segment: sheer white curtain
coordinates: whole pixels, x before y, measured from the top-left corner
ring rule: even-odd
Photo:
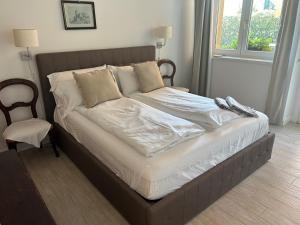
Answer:
[[[300,123],[300,67],[299,65],[299,70],[297,74],[298,78],[298,84],[296,90],[294,101],[295,102],[295,106],[294,108],[292,121],[298,123]],[[300,65],[300,62],[298,62],[299,63]]]
[[[272,73],[266,107],[266,112],[268,115],[272,124],[277,124],[282,125],[284,122],[284,116],[286,109],[289,90],[291,82],[292,74],[296,56],[297,51],[298,41],[299,25],[296,23],[299,21],[298,8],[299,4],[299,0],[284,0],[282,11],[282,16],[281,27],[279,32],[275,54],[273,64]]]
[[[298,38],[299,38],[297,55],[296,58],[295,63],[293,67],[293,71],[292,75],[291,84],[289,88],[288,102],[286,111],[285,116],[285,123],[289,122],[300,123],[300,33],[299,31]],[[299,21],[300,19],[300,14],[299,16]]]

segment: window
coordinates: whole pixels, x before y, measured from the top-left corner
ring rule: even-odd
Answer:
[[[276,41],[280,27],[281,9],[283,0],[217,0],[218,6],[216,13],[217,14],[215,42],[215,54],[244,57],[266,58],[270,60],[273,56],[276,45]]]

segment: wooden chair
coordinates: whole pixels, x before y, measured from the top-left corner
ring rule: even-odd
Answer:
[[[162,78],[165,80],[170,80],[171,88],[186,92],[189,92],[189,89],[184,87],[178,87],[174,86],[174,79],[176,71],[176,66],[174,62],[172,60],[168,59],[162,59],[157,61],[157,64],[159,68],[163,65],[166,64],[171,66],[172,67],[172,71],[171,74],[166,74],[162,75]]]
[[[174,62],[168,59],[161,59],[157,61],[158,68],[159,66],[160,68],[163,64],[167,64],[171,66],[172,68],[172,73],[169,75],[165,74],[167,75],[162,75],[162,78],[165,79],[169,79],[170,81],[171,86],[174,86],[174,78],[176,71],[176,66]]]
[[[17,152],[17,143],[27,142],[25,141],[19,142],[21,141],[15,140],[15,136],[21,137],[22,140],[33,138],[43,134],[44,137],[49,130],[49,134],[51,145],[52,143],[53,150],[57,158],[59,154],[56,148],[55,141],[53,134],[53,130],[51,124],[44,120],[38,119],[36,108],[36,105],[38,97],[38,88],[33,82],[29,80],[16,78],[17,79],[10,79],[0,82],[0,91],[9,86],[16,85],[24,85],[30,87],[33,93],[33,97],[31,101],[27,102],[16,102],[9,106],[5,106],[0,99],[0,108],[4,114],[6,120],[7,126],[3,134],[5,140],[7,144],[9,149],[15,149]],[[19,107],[30,107],[32,114],[33,118],[31,119],[16,122],[12,122],[9,112]]]

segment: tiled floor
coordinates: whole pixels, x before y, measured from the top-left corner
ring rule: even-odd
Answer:
[[[190,222],[189,225],[213,225],[217,224],[224,225],[246,224],[253,225],[269,225],[267,224],[285,225],[300,224],[300,125],[291,125],[284,128],[278,127],[272,127],[272,131],[276,133],[275,143],[272,158],[269,162],[229,192]],[[58,159],[54,158],[52,152],[48,150],[43,151],[34,150],[22,152],[21,155],[48,207],[58,225],[111,225],[128,224],[122,217],[99,192],[89,182],[69,159],[64,154]]]

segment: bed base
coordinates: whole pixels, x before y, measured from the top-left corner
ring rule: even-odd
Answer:
[[[59,52],[40,54],[36,56],[37,63],[43,96],[46,116],[48,121],[54,124],[55,134],[58,145],[87,177],[129,222],[134,225],[181,225],[187,222],[229,190],[266,162],[271,156],[274,139],[274,134],[268,134],[225,161],[201,175],[174,192],[157,201],[149,201],[140,196],[96,158],[83,146],[78,143],[74,138],[61,127],[53,122],[53,114],[55,106],[55,101],[50,91],[50,85],[46,75],[56,72],[94,67],[104,65],[128,65],[135,63],[155,60],[155,46],[140,46],[133,47],[64,52]]]
[[[54,124],[57,144],[69,157],[85,175],[126,219],[130,224],[137,225],[183,225],[206,208],[224,194],[268,161],[271,157],[274,140],[275,135],[270,133],[242,150],[228,159],[209,170],[183,186],[174,192],[157,201],[149,201],[142,197],[118,177],[108,168],[90,153],[84,146],[80,144],[68,133],[60,126],[60,125]]]

